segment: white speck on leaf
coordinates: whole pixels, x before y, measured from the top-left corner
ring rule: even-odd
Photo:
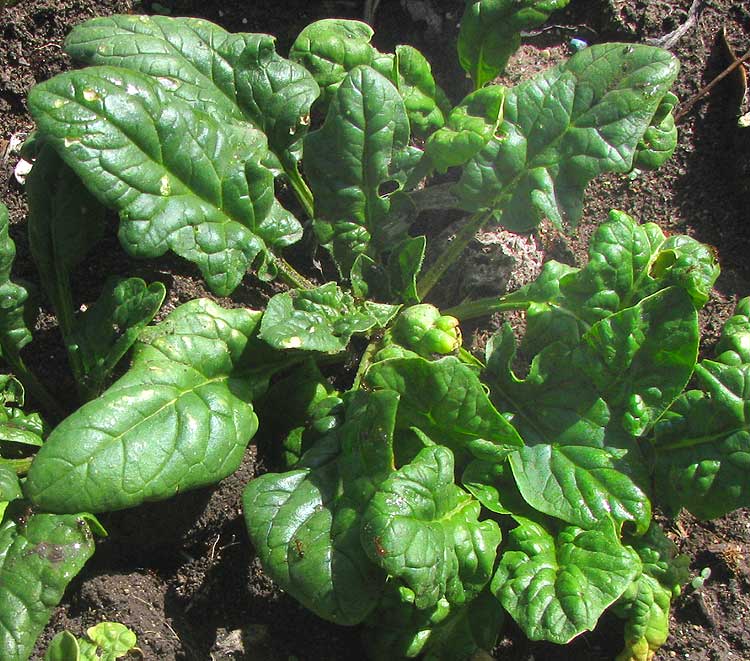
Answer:
[[[171,186],[170,181],[168,175],[165,174],[161,177],[160,182],[160,194],[163,196],[168,196],[171,192]]]
[[[280,345],[284,348],[297,348],[302,345],[302,341],[300,337],[296,336],[291,337],[280,341]]]

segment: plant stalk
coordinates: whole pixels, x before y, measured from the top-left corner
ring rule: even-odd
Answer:
[[[314,218],[314,202],[313,195],[307,184],[301,176],[295,165],[293,165],[285,168],[285,172],[288,178],[290,184],[298,200],[309,218]]]
[[[30,371],[18,353],[14,352],[8,352],[4,357],[10,366],[14,374],[22,383],[31,396],[47,411],[48,415],[56,420],[61,420],[66,417],[66,413],[57,401],[46,388],[38,379],[34,373]]]
[[[314,288],[314,284],[295,269],[282,257],[276,255],[274,262],[278,270],[280,278],[283,282],[292,288],[297,289],[304,289],[308,290]]]
[[[473,239],[476,234],[488,221],[493,215],[493,211],[487,210],[473,215],[461,228],[450,243],[447,248],[433,263],[419,281],[417,288],[420,299],[424,299],[445,273],[456,261]]]
[[[489,297],[465,302],[443,311],[444,314],[453,316],[462,321],[487,316],[497,312],[528,308],[528,302],[508,302],[502,297]]]

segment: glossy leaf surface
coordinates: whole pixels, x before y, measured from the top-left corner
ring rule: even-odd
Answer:
[[[247,444],[257,430],[257,418],[250,403],[258,391],[264,389],[273,365],[253,363],[253,355],[244,355],[261,314],[245,309],[225,310],[202,298],[180,306],[161,323],[144,334],[136,345],[130,370],[98,398],[88,403],[58,425],[37,455],[25,485],[25,493],[34,503],[50,511],[107,511],[131,507],[148,500],[163,499],[182,491],[216,482],[237,469]]]
[[[488,207],[503,212],[503,225],[517,231],[533,228],[545,217],[559,226],[576,224],[580,217],[584,189],[590,180],[603,172],[626,172],[631,169],[637,148],[677,73],[678,62],[667,51],[647,46],[611,43],[592,46],[573,55],[570,60],[508,90],[505,100],[504,121],[499,129],[503,137],[494,139],[466,166],[455,191],[465,208],[472,211]]]

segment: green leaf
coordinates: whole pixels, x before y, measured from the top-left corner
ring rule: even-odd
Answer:
[[[389,249],[391,245],[382,245],[378,233],[390,207],[389,196],[381,194],[381,185],[393,180],[391,168],[399,153],[407,149],[409,137],[409,122],[403,102],[396,88],[384,77],[371,68],[364,66],[352,70],[337,89],[322,127],[305,138],[305,171],[315,198],[315,231],[320,243],[330,250],[342,274],[347,277],[357,255],[368,251],[372,241],[376,249]]]
[[[645,533],[649,526],[651,515],[651,504],[647,495],[627,474],[626,462],[609,451],[595,447],[539,444],[533,447],[525,447],[510,455],[510,462],[517,485],[525,500],[538,511],[585,529],[596,528],[600,522],[611,518],[619,531],[625,521],[634,525],[636,535]]]
[[[358,302],[334,283],[330,282],[315,289],[307,290],[295,290],[276,295],[270,300],[260,325],[260,337],[273,347],[279,349],[296,349],[334,353],[344,351],[353,333],[364,333],[375,327],[384,327],[398,311],[398,306],[374,303],[370,301]]]
[[[422,450],[413,461],[392,474],[379,488],[368,505],[362,519],[361,540],[368,557],[390,575],[400,579],[415,593],[415,607],[431,608],[444,596],[450,603],[463,604],[477,596],[490,579],[501,534],[497,524],[490,520],[479,522],[480,504],[454,483],[454,466],[452,453],[445,446],[431,446]]]
[[[156,257],[170,250],[198,265],[212,290],[221,296],[234,290],[257,256],[268,258],[265,243],[257,227],[271,209],[273,201],[273,174],[261,164],[267,152],[265,137],[257,130],[204,114],[177,98],[151,78],[140,73],[112,67],[93,67],[61,74],[31,90],[28,104],[42,134],[100,201],[119,210],[121,243],[135,257]]]
[[[631,542],[643,562],[643,572],[631,585],[612,609],[621,617],[626,619],[624,635],[625,647],[615,661],[650,661],[658,648],[666,641],[669,631],[669,611],[672,598],[680,593],[681,586],[687,582],[689,577],[688,567],[690,560],[685,556],[678,556],[675,545],[668,539],[660,527],[654,522],[646,535]]]
[[[426,236],[408,237],[400,243],[388,254],[385,266],[364,254],[359,254],[352,267],[350,276],[353,294],[359,298],[369,298],[377,300],[399,301],[407,305],[419,303],[420,299],[417,289],[417,278],[424,260],[426,248]]]
[[[587,331],[575,356],[576,363],[588,377],[614,413],[621,417],[623,427],[631,435],[638,436],[650,429],[686,386],[693,372],[698,353],[699,331],[697,314],[690,298],[678,288],[668,288],[644,299],[639,303],[598,322]]]
[[[11,279],[11,271],[16,255],[15,244],[8,234],[9,222],[8,209],[0,201],[0,358],[8,359],[18,355],[19,351],[32,340],[28,317],[30,313],[27,304],[28,292],[24,286],[14,283]]]
[[[587,530],[574,526],[564,526],[555,534],[533,520],[516,517],[519,525],[508,534],[508,543],[492,582],[491,589],[500,602],[531,640],[546,640],[560,644],[565,644],[582,632],[593,629],[604,610],[619,598],[641,571],[641,563],[637,554],[630,548],[622,546],[611,522],[605,522],[595,529]]]
[[[66,40],[66,51],[76,59],[88,64],[109,65],[131,69],[151,76],[169,91],[198,109],[219,119],[248,121],[267,135],[269,145],[292,180],[300,179],[296,166],[300,140],[307,130],[310,108],[320,91],[311,74],[303,66],[276,55],[273,36],[263,34],[229,33],[215,24],[196,18],[121,15],[90,20],[74,29]],[[302,229],[295,219],[297,233]],[[268,237],[263,238],[272,245]]]
[[[70,273],[84,261],[91,250],[103,235],[105,209],[88,191],[81,181],[49,145],[45,145],[36,159],[26,182],[29,206],[29,211],[27,219],[30,249],[44,289],[52,304],[64,334],[69,334],[72,329],[72,316],[75,308],[70,289]]]
[[[17,474],[12,470],[6,466],[0,465],[0,503],[7,503],[18,498],[22,498],[21,486]],[[0,520],[2,520],[2,515],[0,512]]]
[[[512,422],[527,445],[542,443],[596,447],[619,444],[607,430],[611,420],[610,409],[585,374],[573,363],[571,350],[561,343],[548,344],[533,360],[526,378],[520,379],[515,375],[512,368],[516,353],[514,334],[509,325],[505,325],[500,334],[491,338],[487,346],[488,357],[485,381],[489,387],[492,400],[500,409],[512,415]]]
[[[521,31],[528,30],[542,24],[552,12],[566,6],[570,0],[468,0],[464,13],[461,19],[457,46],[460,64],[471,76],[477,89],[481,88],[504,70],[509,58],[520,45]]]
[[[656,113],[638,146],[634,162],[634,167],[644,169],[653,170],[662,166],[672,155],[677,145],[678,136],[674,118],[672,112],[678,102],[678,98],[673,93],[667,93],[663,98]]]
[[[103,622],[87,629],[86,634],[89,639],[103,652],[103,660],[108,661],[123,657],[130,651],[136,647],[137,638],[134,632],[122,624],[114,622]]]
[[[386,75],[392,67],[392,56],[381,54],[369,43],[374,33],[370,26],[363,22],[345,19],[331,18],[314,22],[302,30],[291,47],[289,57],[303,65],[314,77],[322,92],[322,100],[327,103],[350,71],[361,65],[371,65]]]
[[[51,641],[44,657],[44,661],[79,661],[80,657],[80,650],[78,641],[73,634],[67,631],[63,631],[55,635]]]
[[[506,91],[504,87],[492,85],[480,89],[470,94],[449,113],[445,127],[440,128],[429,137],[425,145],[425,152],[439,172],[445,172],[448,168],[466,164],[494,137],[502,118],[503,103]]]
[[[750,363],[750,296],[740,300],[737,304],[734,315],[725,323],[720,340],[717,344],[715,350],[718,361],[731,365],[738,365],[744,363]]]
[[[0,529],[0,657],[8,661],[25,661],[31,654],[37,637],[44,628],[70,580],[79,572],[94,550],[94,541],[87,522],[81,515],[28,514],[27,505],[20,501],[9,518],[10,506]]]
[[[359,540],[360,515],[376,485],[393,471],[393,426],[398,398],[392,393],[367,394],[359,391],[347,409],[347,420],[339,434],[333,433],[325,437],[302,458],[299,469],[281,474],[266,474],[250,482],[243,497],[243,508],[248,532],[266,571],[285,590],[319,616],[341,624],[358,624],[375,608],[385,584],[385,574],[367,560]]]
[[[367,619],[363,635],[368,656],[376,661],[387,661],[393,659],[421,657],[433,661],[440,659],[450,659],[458,661],[470,661],[479,650],[487,652],[493,648],[503,620],[503,612],[494,596],[487,589],[464,607],[453,605],[443,598],[434,607],[419,610],[414,604],[414,592],[394,581],[389,582],[379,608]]]
[[[603,172],[627,172],[631,170],[637,148],[678,71],[678,61],[666,51],[650,46],[611,43],[592,46],[578,52],[568,61],[508,90],[505,100],[501,137],[493,139],[466,167],[455,191],[464,209],[472,211],[488,208],[503,211],[503,225],[517,231],[532,229],[545,217],[559,226],[576,223],[580,217],[584,190],[590,180]]]
[[[440,100],[445,96],[443,91],[436,85],[429,62],[417,49],[406,45],[396,46],[394,78],[398,89],[403,99],[407,114],[409,118],[412,134],[419,137],[425,137],[444,125],[445,121],[440,105]]]
[[[418,428],[436,441],[462,454],[470,453],[474,456],[492,461],[502,461],[513,450],[524,444],[513,427],[493,406],[475,372],[452,356],[436,361],[430,361],[420,357],[385,360],[373,365],[367,373],[366,382],[372,388],[393,390],[401,395],[397,424],[400,429]]]
[[[750,364],[729,365],[704,359],[694,370],[699,390],[690,390],[679,397],[653,430],[656,454],[655,483],[659,501],[675,513],[683,507],[702,520],[721,516],[735,509],[750,505],[750,482],[748,468],[750,464]]]
[[[98,300],[77,318],[71,341],[76,344],[82,359],[87,387],[94,393],[99,393],[107,377],[136,340],[145,327],[151,322],[160,308],[166,294],[166,289],[162,283],[156,282],[149,285],[139,278],[110,278],[105,283],[104,288]]]
[[[268,376],[285,364],[281,358],[271,363],[249,342],[259,322],[260,313],[244,309],[225,310],[201,298],[180,306],[158,325],[143,333],[134,350],[131,369],[97,399],[83,406],[54,429],[34,460],[25,485],[25,493],[35,504],[49,511],[108,511],[134,506],[149,500],[163,499],[183,491],[217,482],[237,469],[247,444],[257,430],[257,419],[250,402],[267,387]]]
[[[154,16],[115,15],[95,18],[75,27],[65,40],[65,51],[74,59],[85,64],[106,65],[130,69],[152,76],[179,98],[215,117],[239,120],[244,118],[239,108],[235,64],[250,42],[262,37],[271,40],[267,35],[233,34],[208,21],[193,18]]]

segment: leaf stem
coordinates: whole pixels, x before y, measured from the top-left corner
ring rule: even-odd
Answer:
[[[312,192],[307,184],[301,176],[295,164],[285,167],[285,172],[289,180],[289,182],[298,200],[309,218],[314,218],[314,200]]]
[[[443,310],[443,314],[450,315],[455,317],[462,321],[487,316],[497,312],[520,309],[527,309],[529,305],[529,301],[508,301],[502,296],[498,297],[489,297],[465,302],[451,308]]]
[[[275,256],[274,262],[278,270],[280,278],[284,283],[293,288],[298,289],[304,289],[308,290],[314,288],[314,284],[302,275],[283,258],[279,256]]]
[[[60,420],[66,417],[66,413],[57,401],[46,388],[38,379],[34,373],[30,371],[18,353],[14,352],[7,352],[4,357],[10,366],[13,372],[32,396],[55,420]]]
[[[380,340],[371,340],[368,344],[360,360],[359,366],[354,378],[351,390],[354,391],[359,389],[363,379],[372,362],[374,356],[380,348]]]
[[[488,221],[494,215],[490,209],[472,215],[457,233],[444,252],[440,254],[420,280],[417,288],[420,299],[424,299],[445,273],[455,262],[472,240],[476,234]]]

